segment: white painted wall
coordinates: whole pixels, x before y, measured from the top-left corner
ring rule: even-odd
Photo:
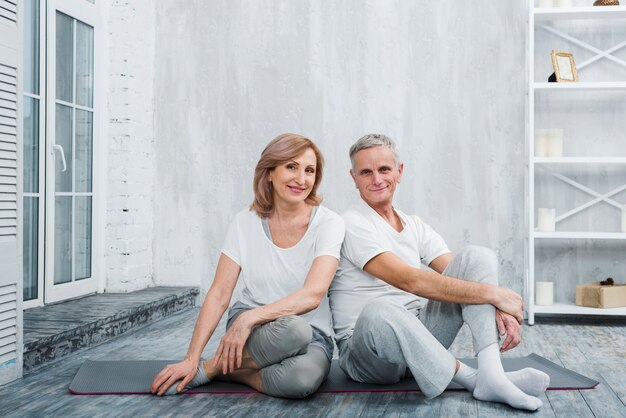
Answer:
[[[104,7],[108,59],[107,96],[107,164],[105,226],[105,291],[110,292],[125,292],[152,286],[153,262],[155,183],[156,162],[155,157],[154,106],[155,42],[154,31],[155,6],[151,0],[115,0],[107,3]]]
[[[328,162],[322,189],[327,207],[340,211],[358,196],[348,175],[348,147],[361,135],[372,132],[386,133],[398,141],[405,164],[405,173],[396,206],[419,215],[441,233],[454,251],[469,243],[491,246],[499,253],[502,282],[520,291],[523,283],[524,255],[525,74],[527,2],[374,0],[310,1],[160,0],[155,7],[155,51],[154,70],[156,189],[154,196],[154,283],[161,285],[200,285],[206,291],[211,280],[225,230],[233,215],[250,203],[253,168],[266,142],[286,130],[308,135],[318,143]]]

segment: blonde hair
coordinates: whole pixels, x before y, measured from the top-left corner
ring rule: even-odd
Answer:
[[[280,135],[272,140],[264,149],[256,166],[253,183],[254,194],[255,196],[250,208],[256,212],[260,217],[268,217],[273,212],[274,204],[273,186],[269,179],[269,175],[277,166],[285,163],[300,155],[307,149],[311,149],[315,153],[316,159],[316,168],[314,184],[305,202],[311,205],[318,205],[323,201],[321,197],[317,195],[317,190],[321,182],[323,174],[324,159],[318,147],[309,139],[298,134],[286,133]]]

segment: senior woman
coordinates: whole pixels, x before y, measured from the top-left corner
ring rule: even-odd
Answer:
[[[303,398],[315,392],[328,375],[333,351],[331,315],[326,294],[336,271],[345,229],[342,219],[335,213],[320,205],[321,199],[316,193],[323,174],[323,158],[318,148],[311,140],[297,134],[283,134],[271,141],[263,151],[255,169],[254,184],[255,197],[250,209],[237,214],[227,233],[212,285],[201,308],[185,358],[179,363],[166,366],[154,379],[150,390],[157,395],[177,393],[207,383],[223,374],[230,380],[246,384],[263,393],[273,396],[289,398]],[[228,312],[227,329],[212,360],[200,361],[201,354],[227,308],[238,280],[242,282],[241,295]]]

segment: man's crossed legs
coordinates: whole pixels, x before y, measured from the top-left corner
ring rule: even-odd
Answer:
[[[349,377],[359,382],[386,384],[398,382],[408,368],[426,397],[431,398],[440,395],[452,380],[472,392],[475,399],[505,403],[517,409],[537,410],[543,403],[536,396],[546,390],[550,378],[543,372],[531,368],[512,373],[505,373],[501,364],[495,315],[495,308],[491,305],[466,305],[434,301],[429,301],[418,317],[408,310],[385,298],[379,298],[366,306],[358,318],[352,337],[339,343],[340,366]],[[453,258],[443,274],[452,277],[497,285],[497,259],[492,251],[482,247],[471,246],[466,248]],[[474,349],[478,356],[478,370],[473,369],[457,361],[447,350],[453,342],[463,323],[467,323],[472,333]]]

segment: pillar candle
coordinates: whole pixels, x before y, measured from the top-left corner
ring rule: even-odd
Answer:
[[[556,0],[554,4],[558,7],[572,7],[573,3],[573,1],[571,0]]]
[[[538,220],[537,227],[538,231],[543,232],[555,232],[555,209],[551,208],[538,208]]]
[[[536,281],[535,290],[535,301],[536,305],[540,305],[547,306],[553,304],[553,282]]]
[[[553,4],[553,0],[539,0],[539,6],[540,8],[544,8],[553,7],[554,3]]]
[[[548,138],[547,153],[549,157],[561,157],[563,154],[563,133],[564,135],[563,129],[550,129],[548,134]]]
[[[548,130],[544,129],[535,129],[534,146],[534,157],[548,157]]]

